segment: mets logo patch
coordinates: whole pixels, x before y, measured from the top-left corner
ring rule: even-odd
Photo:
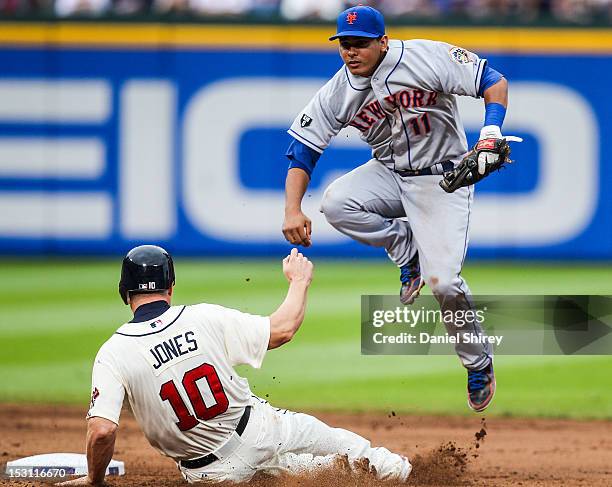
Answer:
[[[357,19],[357,13],[355,12],[349,12],[347,15],[346,19],[348,23],[348,24],[353,25],[354,23]]]
[[[467,64],[475,62],[474,56],[471,52],[459,47],[454,47],[450,49],[449,54],[452,60],[459,64]]]
[[[304,128],[310,126],[312,122],[312,118],[305,114],[303,114],[301,118],[300,124],[302,128]]]

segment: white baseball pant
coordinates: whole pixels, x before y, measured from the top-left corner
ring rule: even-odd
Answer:
[[[313,416],[275,408],[265,401],[253,396],[251,403],[252,408],[249,421],[242,435],[232,434],[229,440],[214,453],[220,459],[201,469],[187,469],[178,464],[183,477],[189,482],[207,481],[212,482],[232,481],[237,482],[248,481],[258,472],[276,475],[280,473],[300,474],[335,465],[340,456],[347,455],[351,469],[354,461],[366,458],[375,470],[378,479],[407,480],[412,468],[407,458],[391,452],[384,447],[371,447],[370,442],[357,434],[340,428],[333,428]]]

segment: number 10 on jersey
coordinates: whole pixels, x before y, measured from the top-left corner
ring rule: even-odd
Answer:
[[[211,365],[206,363],[186,372],[183,377],[182,385],[196,416],[191,413],[182,398],[173,380],[167,382],[162,385],[159,394],[163,401],[168,400],[179,421],[175,424],[182,431],[186,431],[198,425],[198,419],[204,421],[209,420],[228,410],[229,402],[215,368]],[[197,383],[199,379],[205,379],[216,402],[213,406],[207,407]]]

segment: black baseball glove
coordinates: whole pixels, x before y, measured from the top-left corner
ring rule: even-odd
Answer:
[[[485,178],[493,172],[498,170],[508,163],[512,162],[509,158],[510,150],[509,141],[522,141],[517,137],[508,137],[504,138],[488,138],[480,140],[474,147],[453,170],[444,173],[443,178],[439,183],[444,191],[451,193],[461,187],[472,185]]]

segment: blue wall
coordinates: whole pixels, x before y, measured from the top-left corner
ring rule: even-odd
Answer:
[[[78,49],[62,47],[13,48],[0,45],[0,101],[23,97],[13,108],[0,107],[0,253],[89,253],[98,254],[121,253],[137,242],[158,242],[177,254],[202,255],[277,255],[287,249],[280,233],[286,160],[282,157],[290,138],[284,131],[308,99],[341,64],[335,52],[242,51],[225,49]],[[513,157],[517,163],[478,186],[470,255],[476,257],[579,259],[612,259],[612,198],[604,183],[612,180],[612,168],[605,156],[612,131],[612,104],[607,93],[612,85],[612,57],[605,55],[502,55],[479,52],[511,81],[511,100],[506,131],[526,138],[523,144],[514,146]],[[370,152],[352,136],[330,147],[320,160],[312,180],[308,212],[315,220],[311,255],[346,256],[383,256],[384,252],[345,240],[328,227],[315,210],[322,190],[332,177],[368,161]],[[72,164],[63,168],[56,159],[66,152],[31,154],[31,141],[67,141]],[[474,141],[482,118],[480,105],[462,101],[469,138]],[[1,162],[23,155],[35,161],[2,170]],[[85,142],[88,162],[82,168],[78,141]]]

